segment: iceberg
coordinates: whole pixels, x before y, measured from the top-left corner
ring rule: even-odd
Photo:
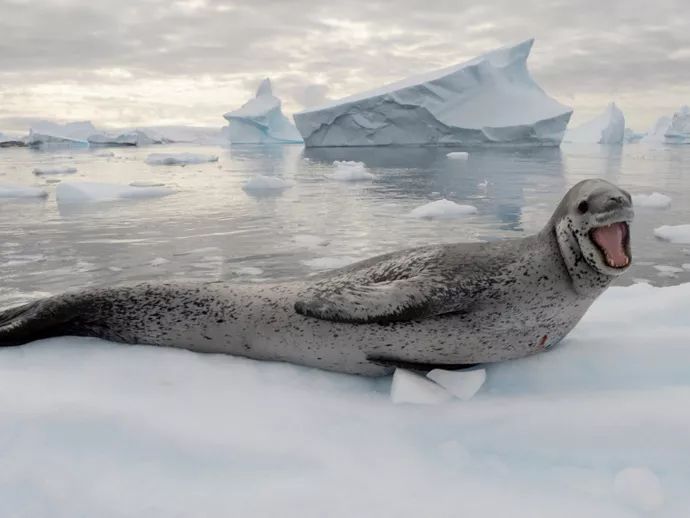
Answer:
[[[40,120],[33,123],[29,132],[76,140],[84,141],[91,135],[98,131],[91,121],[79,121],[63,124],[61,124],[45,120]]]
[[[282,113],[280,100],[272,94],[272,89],[270,79],[266,78],[260,84],[255,97],[236,110],[227,113],[222,116],[229,122],[228,135],[232,144],[241,144],[302,143],[302,138],[296,128]]]
[[[334,146],[440,145],[495,145],[499,144],[559,146],[573,110],[545,94],[530,75],[525,64],[533,44],[531,39],[514,46],[497,49],[465,63],[422,75],[414,76],[377,89],[358,94],[295,114],[294,119],[307,147]]]
[[[0,198],[46,198],[49,194],[42,189],[38,188],[13,185],[0,185]]]
[[[615,103],[611,102],[604,111],[604,112],[595,118],[573,129],[569,129],[565,134],[563,141],[574,143],[586,143],[612,145],[619,145],[624,142],[625,130],[625,118],[622,111],[617,107]]]
[[[56,189],[56,198],[59,203],[69,203],[98,202],[162,197],[173,194],[177,191],[166,187],[133,187],[125,185],[91,182],[63,182],[58,185]]]
[[[641,140],[642,142],[649,143],[662,143],[665,139],[665,135],[671,124],[672,119],[667,116],[662,116],[656,121],[654,125],[645,135]]]
[[[113,135],[105,133],[96,133],[88,137],[89,144],[93,146],[142,146],[146,145],[159,144],[163,141],[156,139],[139,130],[135,130],[135,131],[123,133],[118,135]]]
[[[182,152],[184,153],[155,153],[149,154],[145,161],[148,165],[183,165],[200,164],[210,162],[217,162],[219,158],[215,155],[210,155]]]
[[[674,113],[670,124],[664,133],[665,143],[670,144],[690,144],[690,108],[687,106],[682,106],[678,112]]]
[[[460,218],[467,215],[475,214],[478,212],[476,207],[469,205],[461,205],[446,199],[443,199],[425,204],[416,208],[409,212],[408,216],[421,219],[451,219]]]
[[[31,147],[56,146],[79,147],[88,147],[89,145],[88,141],[57,135],[48,134],[44,133],[40,133],[30,130],[29,136],[27,137],[26,144]]]

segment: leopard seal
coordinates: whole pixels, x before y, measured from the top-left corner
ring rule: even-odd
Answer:
[[[595,300],[631,263],[629,226],[633,218],[631,195],[607,181],[597,179],[580,182],[568,191],[543,229],[532,236],[485,243],[461,243],[419,247],[382,255],[300,281],[248,285],[224,283],[142,283],[129,286],[90,289],[54,296],[0,312],[0,345],[19,345],[33,340],[60,335],[94,336],[118,342],[181,348],[202,352],[232,354],[261,360],[282,361],[341,372],[373,376],[390,374],[396,365],[419,369],[448,368],[513,359],[537,353],[559,342],[576,324]]]

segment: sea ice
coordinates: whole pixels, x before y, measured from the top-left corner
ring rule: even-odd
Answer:
[[[450,159],[465,160],[469,159],[469,153],[467,152],[451,152],[446,154],[446,157]]]
[[[405,79],[395,83],[306,110],[293,116],[307,147],[335,146],[426,145],[493,145],[503,143],[558,146],[573,111],[547,95],[534,81],[527,70],[526,62],[534,40],[528,40],[517,45],[498,49],[462,64]]]
[[[97,202],[160,197],[175,194],[174,190],[164,187],[133,187],[125,185],[104,183],[88,182],[61,182],[56,189],[56,197],[58,202],[67,203],[90,202]]]
[[[44,190],[39,188],[9,185],[0,185],[0,198],[44,198],[48,196],[48,193]]]
[[[664,225],[654,229],[654,234],[657,238],[679,244],[690,244],[690,224],[683,224],[679,225]]]
[[[664,135],[666,144],[690,144],[690,107],[686,106],[682,106],[673,116],[671,122]]]
[[[33,175],[51,175],[68,174],[72,174],[77,172],[77,168],[70,166],[41,166],[33,169]]]
[[[671,198],[658,192],[654,192],[650,194],[632,194],[633,207],[654,208],[663,209],[671,206]]]
[[[302,143],[302,138],[294,125],[282,114],[281,101],[273,95],[270,79],[266,78],[259,85],[255,98],[251,99],[240,108],[222,115],[229,123],[228,133],[232,144],[271,144]]]
[[[146,159],[146,163],[150,165],[179,165],[198,164],[218,161],[218,156],[192,153],[151,153]]]
[[[441,199],[425,204],[414,209],[409,214],[410,217],[425,219],[453,219],[477,213],[477,208],[470,205],[461,205],[446,199]]]
[[[427,373],[427,377],[442,387],[452,395],[464,401],[471,399],[477,393],[484,383],[486,379],[486,373],[485,369],[480,369],[460,371],[452,371],[440,369],[434,369]]]
[[[394,371],[391,387],[391,399],[393,403],[398,404],[404,403],[433,405],[445,402],[451,399],[451,395],[439,385],[418,374],[398,368]]]
[[[332,176],[333,179],[345,182],[352,182],[372,180],[375,176],[367,171],[364,163],[355,161],[336,161],[332,164],[335,166],[335,171]]]
[[[625,126],[625,119],[622,111],[612,102],[607,107],[604,112],[595,118],[575,128],[567,130],[563,139],[563,142],[604,144],[615,145],[622,144],[624,140]]]
[[[258,175],[244,182],[242,188],[246,191],[279,191],[291,187],[291,183],[281,178],[273,176]]]

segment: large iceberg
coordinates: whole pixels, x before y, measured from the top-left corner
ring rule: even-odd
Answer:
[[[229,123],[228,134],[232,144],[257,144],[280,143],[301,143],[302,139],[296,128],[283,114],[281,108],[281,101],[273,95],[270,79],[266,78],[260,84],[255,97],[236,110],[227,113],[223,116]]]
[[[655,123],[653,127],[649,129],[645,136],[643,137],[641,141],[647,143],[662,143],[665,139],[665,135],[671,124],[672,119],[667,116],[661,116]]]
[[[430,145],[478,145],[515,144],[559,146],[573,109],[559,103],[544,92],[531,77],[527,69],[526,62],[534,41],[528,40],[514,46],[497,49],[465,63],[403,80],[380,88],[355,95],[295,114],[295,122],[308,147],[333,146]]]
[[[618,145],[622,144],[624,140],[625,130],[625,118],[622,111],[612,102],[607,107],[599,116],[575,128],[570,129],[566,132],[563,140],[564,142]]]
[[[690,144],[690,108],[687,106],[682,106],[679,111],[674,114],[670,124],[667,128],[664,134],[665,142],[669,144]]]
[[[36,132],[32,129],[29,134],[26,140],[26,144],[33,147],[54,146],[81,147],[89,147],[89,142],[85,140],[56,135]]]
[[[79,121],[61,124],[45,120],[40,120],[34,122],[31,126],[30,133],[35,133],[43,135],[48,135],[54,137],[60,137],[80,141],[85,141],[91,135],[98,131],[91,121]]]
[[[141,146],[161,143],[161,139],[155,139],[139,129],[134,131],[122,133],[117,135],[105,133],[97,133],[89,136],[88,139],[89,144],[93,146]]]

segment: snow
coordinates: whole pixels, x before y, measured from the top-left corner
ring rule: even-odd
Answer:
[[[62,182],[56,188],[56,197],[58,202],[65,203],[94,202],[115,201],[120,200],[131,199],[152,198],[165,196],[176,193],[174,190],[164,187],[133,187],[125,185],[105,183],[87,182]]]
[[[654,192],[650,194],[633,194],[632,196],[633,206],[636,208],[640,207],[647,208],[665,209],[670,207],[672,201],[670,197],[657,192]]]
[[[664,225],[654,229],[654,234],[657,238],[679,244],[690,244],[690,224],[683,224],[679,225]]]
[[[151,153],[146,159],[146,163],[150,165],[179,165],[198,164],[218,161],[218,156],[214,155],[210,155],[193,153]]]
[[[261,175],[257,175],[244,183],[242,187],[245,191],[279,191],[291,187],[290,182],[278,177]]]
[[[682,106],[673,116],[671,122],[664,135],[666,144],[690,144],[690,107],[686,106]]]
[[[435,383],[418,374],[402,369],[396,369],[393,376],[391,386],[391,401],[395,404],[400,404],[405,403],[427,405],[434,405],[448,401],[452,396],[441,387]]]
[[[7,198],[44,198],[48,196],[48,194],[45,190],[38,188],[13,185],[8,185],[0,185],[0,198],[6,199]]]
[[[326,270],[340,268],[351,264],[359,260],[358,258],[350,256],[332,256],[328,257],[321,257],[302,261],[302,263],[311,268],[317,270]]]
[[[453,219],[477,213],[477,208],[470,205],[461,205],[446,199],[441,199],[425,204],[414,209],[408,214],[411,217],[425,219]]]
[[[427,373],[428,378],[445,389],[449,393],[461,400],[466,401],[472,399],[482,386],[486,379],[486,373],[485,369],[478,369],[462,371],[451,371],[440,369],[434,369]]]
[[[622,144],[624,140],[625,128],[625,118],[622,111],[612,102],[607,107],[602,114],[591,120],[575,128],[567,130],[563,139],[564,142],[616,145]]]
[[[251,99],[240,108],[222,115],[229,123],[229,137],[232,144],[274,144],[301,143],[302,139],[298,131],[282,112],[280,99],[273,95],[270,79],[266,78],[260,84],[257,90],[255,98]]]
[[[469,153],[467,152],[451,152],[446,154],[446,157],[450,159],[465,160],[469,159]]]
[[[665,140],[665,136],[666,132],[670,126],[672,121],[671,117],[665,116],[661,116],[655,123],[653,127],[648,130],[646,134],[641,140],[641,142],[653,144],[656,143],[663,143]]]
[[[619,499],[626,504],[636,509],[647,512],[655,511],[662,507],[665,499],[663,489],[660,481],[657,475],[646,467],[628,467],[617,473],[614,480],[614,492]]]
[[[526,62],[534,40],[528,40],[513,46],[500,48],[462,64],[416,76],[379,88],[306,110],[293,116],[307,147],[330,146],[432,145],[494,145],[502,143],[558,146],[573,111],[549,96],[537,85],[528,72]]]
[[[390,402],[390,378],[372,380],[289,365],[155,347],[125,346],[90,338],[59,338],[0,350],[0,515],[21,517],[132,516],[154,518],[176,516],[281,516],[295,509],[300,518],[370,516],[455,516],[632,518],[642,516],[673,518],[688,516],[690,475],[688,471],[690,415],[685,410],[690,399],[689,347],[690,284],[660,288],[642,285],[607,289],[563,344],[533,357],[487,367],[487,382],[471,401],[452,400],[436,405],[395,405]]]
[[[336,161],[332,164],[335,166],[335,171],[332,176],[333,179],[345,182],[352,182],[372,180],[375,176],[367,171],[364,163],[355,161]]]
[[[51,175],[68,174],[72,174],[77,172],[77,168],[70,166],[41,166],[33,169],[33,175]]]

